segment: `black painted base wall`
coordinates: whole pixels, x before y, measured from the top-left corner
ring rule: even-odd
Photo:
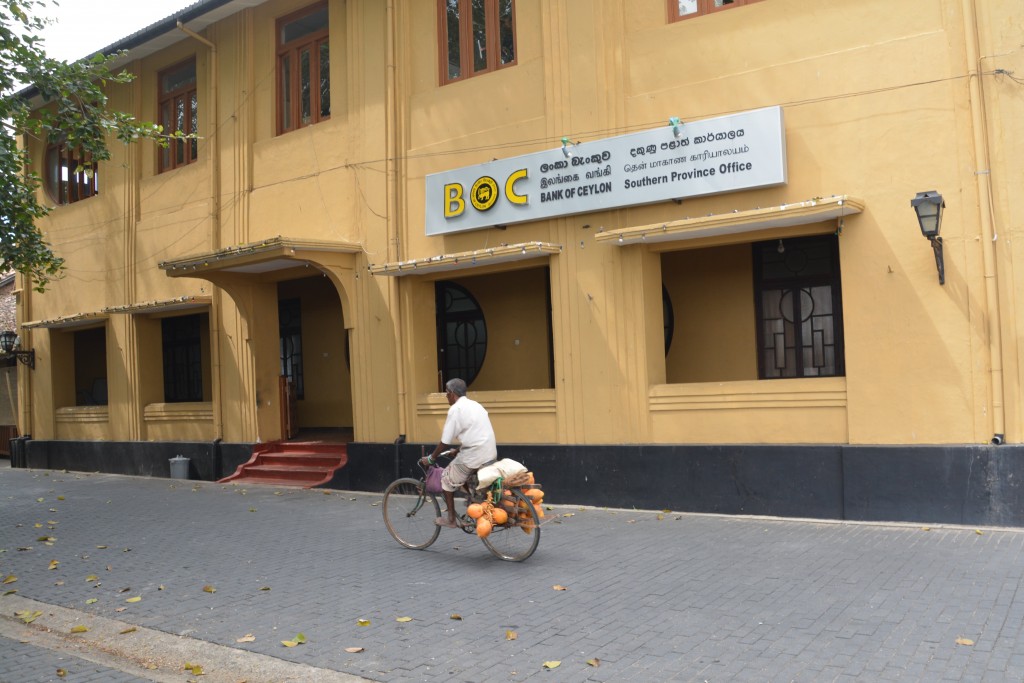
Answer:
[[[252,456],[252,445],[217,442],[137,442],[24,440],[15,450],[20,451],[21,458],[12,458],[12,465],[31,468],[97,472],[141,476],[170,477],[170,459],[180,455],[189,459],[189,479],[215,481],[231,474]]]
[[[663,509],[692,512],[874,521],[894,521],[1024,527],[1024,446],[961,446],[653,445],[583,446],[501,445],[500,456],[515,459],[532,469],[546,490],[548,502],[624,508]],[[406,443],[397,450],[393,444],[350,443],[347,488],[380,492],[395,476],[415,476],[422,446]]]
[[[499,455],[525,463],[545,486],[548,502],[611,507],[811,518],[1007,526],[1024,526],[1024,446],[960,446],[649,445],[588,446],[501,445]],[[190,458],[190,479],[216,480],[230,474],[250,457],[252,445],[196,442],[84,442],[12,440],[12,466],[164,477],[170,476],[169,458],[181,455]],[[393,478],[418,474],[416,460],[435,445],[354,443],[348,445],[348,465],[338,472],[328,488],[381,492]]]

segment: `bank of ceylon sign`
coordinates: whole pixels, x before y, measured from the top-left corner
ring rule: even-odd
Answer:
[[[771,107],[752,111],[579,144],[429,175],[426,179],[426,235],[435,235],[629,206],[783,184],[787,181],[784,126],[781,107]]]

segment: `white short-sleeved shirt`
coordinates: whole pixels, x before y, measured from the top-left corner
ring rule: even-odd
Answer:
[[[464,396],[459,398],[449,408],[441,439],[444,444],[460,444],[460,451],[456,459],[468,467],[476,469],[497,458],[496,439],[486,409],[479,403]]]

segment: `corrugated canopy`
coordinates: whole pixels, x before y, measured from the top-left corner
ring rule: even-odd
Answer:
[[[132,314],[158,311],[165,312],[208,307],[212,300],[212,296],[182,296],[173,299],[161,300],[114,306],[103,309],[103,313],[114,314]]]
[[[833,220],[863,212],[864,201],[845,195],[835,195],[827,198],[815,198],[800,202],[771,207],[706,216],[606,231],[595,235],[595,241],[621,245],[641,243],[668,242],[742,233],[754,233],[777,228],[794,226]]]
[[[505,244],[495,247],[448,254],[442,254],[432,257],[380,264],[371,264],[368,269],[372,274],[392,276],[418,275],[477,267],[539,258],[561,253],[562,245],[540,242],[527,242],[514,244]]]
[[[104,312],[83,312],[59,317],[52,319],[33,321],[24,323],[20,326],[24,329],[44,328],[49,329],[65,329],[69,328],[90,326],[106,320],[109,316]]]
[[[257,274],[285,270],[301,266],[309,262],[303,254],[313,258],[316,254],[331,253],[354,254],[362,252],[362,245],[347,242],[314,240],[279,236],[272,238],[160,263],[159,267],[172,277],[203,277],[203,273],[227,272],[232,273]]]

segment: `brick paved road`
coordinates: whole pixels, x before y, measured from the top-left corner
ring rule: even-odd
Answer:
[[[70,655],[27,644],[0,636],[0,683],[55,683],[59,681],[66,683],[147,683],[148,679],[141,678]]]
[[[17,596],[83,611],[83,624],[93,615],[380,681],[816,681],[891,680],[1024,681],[1024,595],[1017,595],[1024,566],[1024,531],[864,525],[563,508],[550,511],[537,554],[522,565],[498,561],[474,538],[450,529],[427,551],[404,550],[388,536],[380,516],[379,495],[230,486],[206,483],[0,468],[0,578],[16,575]],[[304,632],[309,643],[288,649],[279,642]],[[239,645],[235,640],[251,632],[256,641]],[[558,660],[558,669],[543,670],[544,662]],[[0,615],[11,617],[0,596]],[[52,547],[37,538],[54,536]]]

